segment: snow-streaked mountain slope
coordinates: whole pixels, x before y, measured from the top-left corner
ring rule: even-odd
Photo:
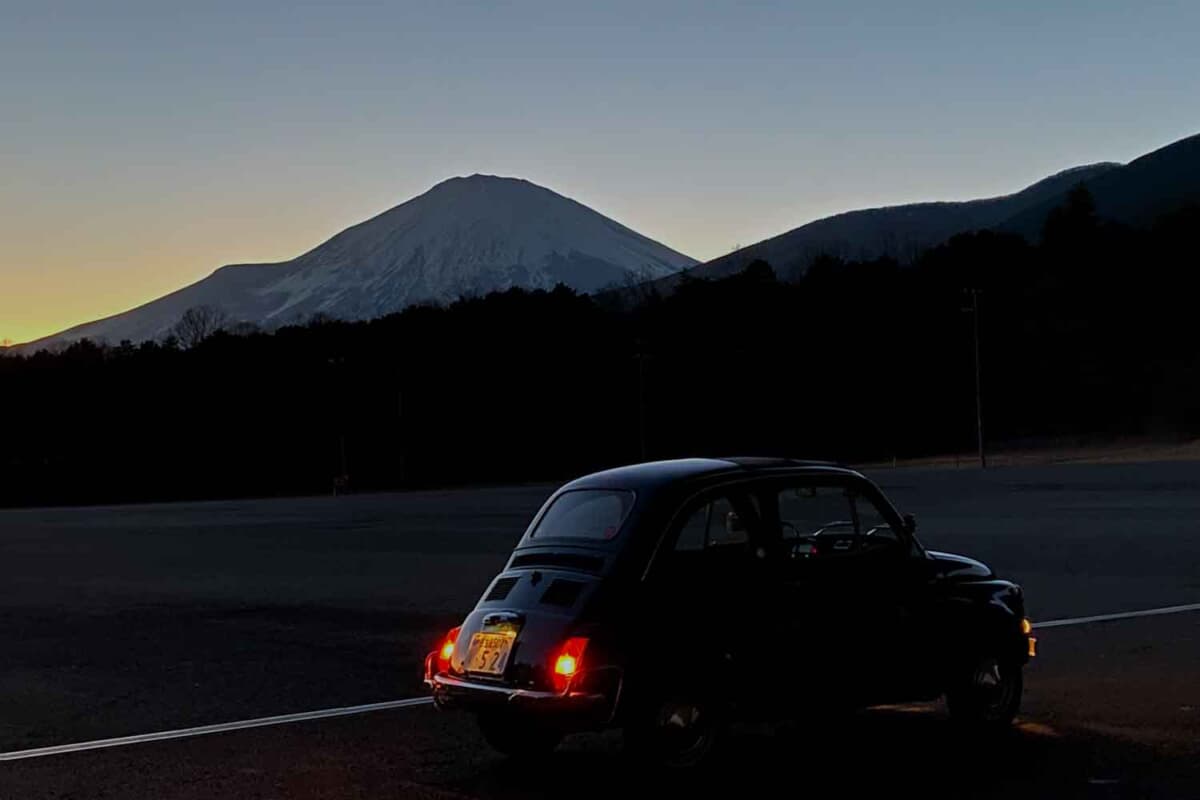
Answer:
[[[341,233],[288,263],[224,266],[203,280],[127,312],[75,327],[20,348],[29,350],[84,338],[115,343],[127,339],[136,342],[165,335],[189,307],[213,306],[222,310],[230,321],[247,321],[269,326],[304,320],[318,313],[341,319],[364,319],[390,313],[416,303],[452,301],[462,296],[515,287],[550,288],[560,282],[586,293],[632,280],[660,278],[693,265],[697,262],[570,199],[525,180],[481,175],[447,179],[423,194]]]

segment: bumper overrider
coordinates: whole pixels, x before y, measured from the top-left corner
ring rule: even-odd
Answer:
[[[431,689],[435,705],[443,709],[459,709],[473,711],[508,709],[514,712],[561,717],[565,720],[583,722],[604,723],[612,718],[619,693],[619,680],[616,692],[610,694],[598,691],[576,691],[569,688],[563,693],[506,686],[483,682],[464,677],[435,672],[436,654],[430,654],[426,661],[424,683]]]

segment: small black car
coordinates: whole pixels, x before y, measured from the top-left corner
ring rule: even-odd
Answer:
[[[1022,668],[1035,649],[1020,589],[970,558],[925,550],[915,538],[913,517],[899,515],[875,485],[856,471],[829,463],[781,459],[737,458],[664,461],[613,469],[577,479],[555,492],[537,513],[510,558],[469,615],[426,660],[425,680],[438,706],[475,711],[487,741],[503,753],[527,755],[552,749],[566,732],[623,726],[627,748],[663,763],[685,766],[702,760],[729,719],[802,715],[825,709],[947,698],[951,718],[978,727],[1006,726],[1016,716],[1022,690]]]

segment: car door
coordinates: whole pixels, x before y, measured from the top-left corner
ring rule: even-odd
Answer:
[[[778,532],[779,580],[784,615],[773,645],[788,674],[803,677],[795,683],[795,701],[804,706],[816,701],[833,705],[855,705],[890,698],[903,680],[896,649],[907,640],[901,629],[909,626],[911,599],[901,535],[857,482],[842,478],[803,476],[774,482],[759,492],[765,527]]]
[[[761,524],[755,502],[744,490],[734,487],[707,491],[685,502],[659,548],[647,580],[652,612],[647,621],[652,634],[645,640],[647,649],[657,654],[658,669],[672,682],[701,681],[743,705],[748,676],[753,672],[756,652],[761,650],[762,637],[771,624],[764,612],[768,584],[762,580],[766,555],[761,542]]]
[[[848,490],[860,544],[853,558],[846,561],[846,584],[861,595],[862,601],[858,608],[860,629],[868,634],[859,650],[867,665],[864,684],[869,702],[880,702],[918,699],[925,694],[924,685],[934,677],[933,665],[940,645],[939,626],[932,611],[933,587],[928,563],[903,530],[895,513],[877,491],[864,483],[852,483]]]

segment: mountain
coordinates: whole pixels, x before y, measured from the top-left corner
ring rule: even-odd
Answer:
[[[1092,195],[1098,216],[1137,227],[1150,225],[1163,214],[1191,205],[1200,205],[1200,135],[1195,135],[1178,141],[1140,157],[1121,167],[1092,176],[1082,181]],[[1025,209],[1004,222],[998,227],[1034,238],[1039,234],[1047,214],[1061,201],[1062,197],[1051,197]]]
[[[959,233],[987,229],[1015,232],[1035,241],[1049,212],[1064,201],[1067,191],[1082,183],[1092,193],[1098,216],[1133,226],[1147,226],[1164,213],[1200,203],[1200,134],[1177,141],[1126,164],[1105,162],[1064,170],[1011,195],[963,202],[930,202],[852,211],[824,218],[672,275],[657,279],[633,292],[618,293],[626,302],[650,289],[667,293],[685,277],[716,278],[736,273],[758,258],[770,263],[781,278],[796,278],[820,255],[863,260],[886,256],[908,261],[930,246],[939,244]]]
[[[24,352],[84,338],[115,343],[125,339],[136,342],[165,336],[189,308],[208,305],[220,310],[228,321],[246,321],[269,327],[306,320],[316,313],[349,320],[377,317],[419,303],[452,301],[463,296],[515,287],[548,289],[561,282],[584,293],[632,281],[659,278],[698,263],[568,198],[524,180],[483,175],[447,179],[421,195],[350,228],[291,261],[269,264],[246,264],[221,267],[205,279],[126,312],[75,327],[20,347]]]
[[[1120,168],[1119,164],[1106,162],[1069,169],[1044,179],[1014,194],[998,197],[958,202],[929,202],[851,211],[820,219],[694,267],[687,273],[698,278],[716,278],[736,273],[758,258],[770,263],[781,277],[794,277],[802,273],[815,257],[824,254],[843,258],[865,260],[887,255],[906,262],[924,249],[944,241],[957,233],[995,227],[1026,210],[1054,203],[1076,184],[1098,178]],[[676,279],[670,277],[656,283],[670,287]]]

